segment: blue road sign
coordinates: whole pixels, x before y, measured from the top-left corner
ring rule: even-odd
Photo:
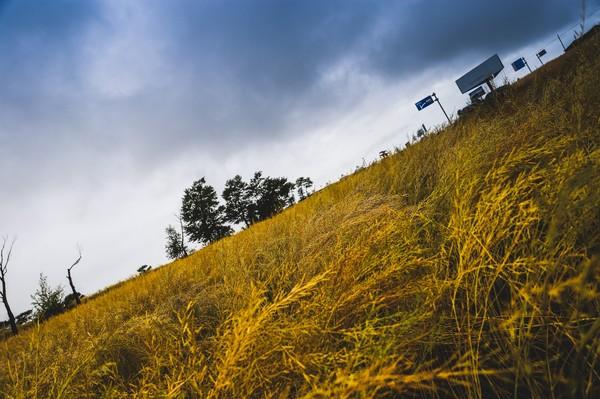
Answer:
[[[525,67],[525,62],[524,58],[519,58],[511,64],[515,72]]]
[[[425,98],[416,103],[416,107],[419,111],[434,103],[434,98],[433,100],[432,96],[429,96]]]
[[[543,56],[547,54],[547,51],[544,49],[540,50],[537,54],[537,56],[538,58]]]
[[[482,86],[479,86],[478,88],[474,90],[470,93],[469,94],[471,101],[473,102],[479,99],[485,95],[485,91]]]

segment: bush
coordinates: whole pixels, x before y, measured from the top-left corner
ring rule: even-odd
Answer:
[[[35,315],[37,319],[43,320],[60,313],[64,310],[63,296],[64,296],[63,288],[60,286],[53,288],[48,284],[46,276],[41,272],[39,282],[39,287],[31,297],[33,301],[32,304],[35,310]]]

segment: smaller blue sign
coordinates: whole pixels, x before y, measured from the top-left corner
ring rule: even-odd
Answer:
[[[537,54],[537,56],[538,58],[543,56],[547,54],[547,51],[544,49],[540,50]]]
[[[434,103],[432,96],[429,96],[425,98],[416,103],[416,107],[419,111]]]
[[[485,89],[484,91],[483,87],[479,86],[478,88],[472,91],[469,95],[471,99],[471,101],[475,101],[479,99],[485,95]]]
[[[525,62],[524,58],[519,58],[511,64],[515,72],[525,67]]]

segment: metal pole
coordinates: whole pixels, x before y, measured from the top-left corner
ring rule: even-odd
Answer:
[[[425,125],[423,124],[425,123],[422,123],[422,127],[425,133],[426,132],[428,131]]]
[[[532,73],[532,69],[531,68],[524,57],[523,56],[523,60],[525,64],[530,72],[531,73]]]
[[[434,99],[438,104],[446,117],[449,123],[451,123],[451,121],[449,117],[443,107],[441,103],[435,93],[433,93],[432,96]]]
[[[566,52],[566,49],[564,44],[562,40],[561,39],[560,35],[557,32],[557,36],[560,42],[564,52]]]
[[[543,61],[542,61],[540,56],[536,54],[536,55],[538,59],[542,66],[543,65],[544,65]]]

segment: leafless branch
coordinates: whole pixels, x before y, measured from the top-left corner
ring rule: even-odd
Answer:
[[[74,263],[68,268],[68,271],[72,271],[70,270],[74,267],[81,261],[82,257],[81,247],[78,245],[77,247],[79,256],[78,257]]]
[[[0,276],[3,280],[8,271],[7,266],[10,260],[13,248],[16,238],[13,238],[12,242],[9,247],[6,256],[6,260],[4,257],[6,246],[7,240],[8,242],[8,237],[4,236],[2,239],[2,246],[0,249]]]

